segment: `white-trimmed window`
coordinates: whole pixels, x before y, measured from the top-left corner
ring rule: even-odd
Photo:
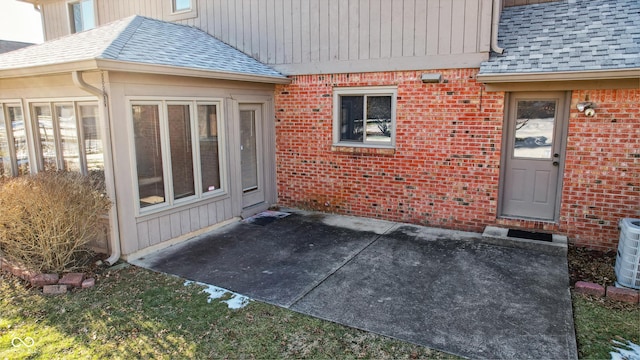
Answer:
[[[333,114],[334,144],[340,146],[392,147],[395,145],[396,109],[397,87],[359,87],[357,88],[334,88],[333,95]]]
[[[7,102],[9,103],[0,103],[0,177],[7,177],[24,175],[30,173],[30,166],[27,136],[22,107],[19,103]]]
[[[172,9],[174,13],[182,12],[191,10],[192,8],[191,0],[171,0],[172,2]]]
[[[94,0],[80,0],[78,1],[68,1],[68,6],[70,26],[71,33],[76,33],[92,29],[96,27],[96,20],[94,4]]]
[[[59,170],[80,172],[86,175],[96,174],[100,180],[104,178],[104,158],[102,140],[100,135],[98,111],[98,103],[90,101],[57,101],[55,102],[40,102],[31,104],[31,110],[37,156],[38,170],[51,171]]]
[[[221,152],[223,148],[222,127],[222,102],[218,100],[205,101],[181,100],[161,100],[157,101],[131,100],[131,109],[134,141],[136,177],[139,207],[141,212],[178,204],[224,193],[223,177],[220,172],[223,171]]]
[[[163,20],[172,21],[178,21],[190,19],[198,17],[197,8],[197,1],[193,0],[163,0]]]

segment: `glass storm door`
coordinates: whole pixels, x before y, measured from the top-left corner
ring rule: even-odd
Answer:
[[[566,119],[564,104],[565,93],[522,94],[512,93],[508,106],[508,115],[506,127],[507,134],[504,146],[504,169],[502,183],[501,216],[549,220],[555,220],[559,200],[561,179],[561,162],[564,158],[563,130]]]
[[[262,117],[260,105],[246,105],[244,104],[240,106],[240,132],[241,172],[241,176],[243,196],[243,207],[247,207],[264,202],[263,176],[262,165]]]

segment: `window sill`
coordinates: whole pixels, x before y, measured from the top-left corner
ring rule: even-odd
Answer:
[[[362,146],[340,145],[331,145],[331,151],[334,152],[353,154],[374,155],[380,155],[391,156],[395,154],[395,148],[379,147],[366,147]]]

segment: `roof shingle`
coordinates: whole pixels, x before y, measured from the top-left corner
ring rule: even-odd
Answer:
[[[234,48],[216,39],[205,32],[194,27],[167,22],[139,16],[132,16],[97,28],[8,53],[0,55],[0,70],[24,68],[96,59],[101,59],[155,65],[161,65],[209,71],[286,78],[279,72]]]
[[[640,68],[640,0],[565,0],[563,1],[507,8],[502,12],[498,35],[498,44],[505,49],[503,54],[492,53],[489,60],[481,64],[480,74],[533,73],[629,69]]]

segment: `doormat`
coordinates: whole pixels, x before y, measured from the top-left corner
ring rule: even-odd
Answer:
[[[286,217],[290,215],[290,213],[275,211],[268,210],[257,214],[241,221],[244,223],[247,223],[264,226],[271,223],[276,220]]]
[[[507,235],[508,237],[512,237],[533,240],[551,242],[553,241],[552,234],[546,233],[526,231],[523,230],[509,229]]]

